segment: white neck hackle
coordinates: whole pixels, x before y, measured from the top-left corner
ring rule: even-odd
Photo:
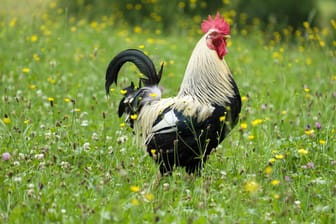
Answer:
[[[231,82],[231,74],[229,68],[226,63],[225,60],[221,60],[218,56],[215,50],[209,49],[206,42],[206,38],[208,34],[205,34],[199,41],[193,51],[185,72],[184,78],[182,82],[178,96],[184,96],[189,95],[191,96],[200,102],[207,104],[210,104],[214,103],[220,105],[225,105],[229,102],[229,98],[234,96],[234,91]]]

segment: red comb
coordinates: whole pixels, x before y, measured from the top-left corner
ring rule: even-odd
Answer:
[[[208,18],[208,20],[204,20],[201,25],[202,29],[203,32],[206,33],[211,29],[217,29],[227,35],[230,34],[230,29],[229,24],[224,20],[224,16],[222,19],[219,13],[217,11],[217,13],[214,19],[209,15]]]

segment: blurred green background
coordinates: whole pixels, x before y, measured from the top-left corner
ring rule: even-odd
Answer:
[[[159,29],[165,32],[180,31],[188,28],[193,20],[198,26],[201,19],[209,14],[213,14],[218,11],[224,14],[229,14],[229,18],[235,21],[237,27],[240,27],[251,24],[257,25],[264,29],[280,30],[285,27],[293,27],[294,30],[301,26],[304,21],[308,21],[312,26],[324,26],[329,23],[330,19],[336,18],[336,1],[332,0],[307,0],[303,1],[283,0],[270,0],[266,1],[254,0],[172,0],[168,1],[164,0],[76,0],[69,1],[67,0],[45,1],[38,0],[22,1],[0,0],[1,3],[0,16],[8,12],[20,15],[26,14],[30,11],[39,10],[44,7],[53,4],[57,5],[64,9],[68,18],[75,17],[93,21],[99,19],[103,16],[113,18],[115,24],[123,25],[140,26],[148,28]],[[50,10],[51,15],[54,12]]]

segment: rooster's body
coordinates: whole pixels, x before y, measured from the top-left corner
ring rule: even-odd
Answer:
[[[135,88],[133,84],[124,89],[126,93],[119,106],[119,116],[126,112],[126,119],[135,130],[138,135],[142,137],[150,156],[160,164],[160,174],[171,173],[175,165],[185,167],[188,173],[198,173],[212,150],[216,148],[237,122],[241,107],[241,101],[238,88],[223,57],[226,53],[226,40],[229,36],[229,29],[224,20],[217,15],[213,21],[210,16],[208,21],[203,22],[202,27],[205,34],[197,44],[190,59],[177,97],[161,99],[161,92],[158,86],[163,68],[157,73],[151,60],[140,51],[131,49],[121,52],[110,62],[106,76],[106,90],[108,94],[111,83],[117,82],[117,75],[122,65],[127,62],[133,62],[146,77],[141,79],[145,87]]]

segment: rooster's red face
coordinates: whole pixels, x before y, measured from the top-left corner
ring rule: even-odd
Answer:
[[[206,36],[206,40],[207,46],[211,49],[216,51],[219,58],[222,60],[225,54],[226,55],[227,53],[227,47],[226,49],[227,44],[226,40],[231,37],[230,36],[230,35],[224,33],[217,30],[210,30]]]
[[[221,18],[219,13],[217,13],[215,18],[212,18],[209,14],[208,20],[204,20],[201,26],[204,33],[206,33],[206,40],[207,46],[211,49],[216,51],[220,59],[223,59],[224,56],[227,52],[226,46],[227,44],[226,40],[231,37],[230,36],[230,28],[228,24],[224,19],[225,18]]]

